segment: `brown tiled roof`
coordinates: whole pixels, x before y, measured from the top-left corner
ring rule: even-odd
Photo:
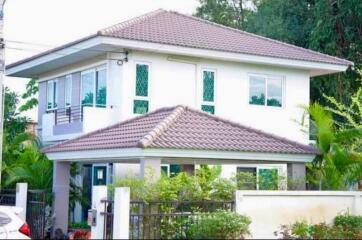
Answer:
[[[7,69],[26,62],[62,49],[97,36],[105,36],[133,40],[165,44],[179,46],[221,51],[254,55],[299,60],[344,65],[354,65],[349,61],[285,43],[253,34],[228,27],[195,17],[178,13],[173,11],[168,11],[160,9],[146,14],[101,30],[94,34],[78,40],[22,60],[5,66]]]
[[[161,9],[102,30],[97,33],[101,35],[120,38],[180,46],[223,51],[282,58],[345,65],[352,65],[352,62],[288,44],[235,29],[190,16],[171,11],[167,11]]]
[[[235,123],[183,106],[175,106],[177,107],[162,108],[153,112],[149,113],[85,135],[42,149],[46,153],[72,151],[78,151],[106,149],[140,148],[203,150],[275,153],[304,154],[318,154],[317,150],[310,146],[304,145],[273,135]]]

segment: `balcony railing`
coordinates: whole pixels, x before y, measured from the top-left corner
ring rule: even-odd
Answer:
[[[48,110],[47,113],[54,113],[54,125],[63,124],[75,122],[79,122],[83,121],[83,106],[71,106],[73,107],[60,108],[52,110]]]
[[[63,108],[53,109],[47,111],[46,113],[54,113],[54,125],[70,123],[75,122],[83,122],[84,111],[84,107],[94,107],[103,109],[107,107],[106,105],[96,105],[96,106],[84,104],[85,105],[81,105]],[[113,109],[113,106],[108,107]]]

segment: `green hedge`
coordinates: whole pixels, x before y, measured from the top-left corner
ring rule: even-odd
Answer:
[[[223,210],[219,210],[212,213],[208,213],[202,214],[193,219],[187,232],[187,238],[192,239],[242,239],[249,235],[249,226],[251,222],[249,218],[245,216],[240,215],[234,212]]]
[[[283,225],[279,233],[282,239],[288,239],[362,239],[362,216],[357,216],[346,214],[336,216],[332,224],[321,223],[317,224],[309,224],[305,221],[296,222],[290,225]]]

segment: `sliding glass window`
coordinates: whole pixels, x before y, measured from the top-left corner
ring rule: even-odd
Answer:
[[[51,80],[47,81],[47,109],[50,110],[56,109],[58,105],[58,81],[56,80]]]
[[[107,101],[106,97],[107,93],[107,83],[106,68],[96,68],[98,69],[93,69],[82,72],[81,76],[81,102],[82,106],[102,107],[106,107]]]

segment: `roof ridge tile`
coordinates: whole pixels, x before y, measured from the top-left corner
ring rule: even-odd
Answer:
[[[164,132],[178,119],[180,115],[184,113],[186,108],[185,106],[180,105],[173,108],[175,109],[169,114],[171,115],[168,116],[160,122],[148,133],[141,139],[139,140],[138,145],[139,147],[144,148],[145,148],[151,145],[155,139],[161,135]]]

